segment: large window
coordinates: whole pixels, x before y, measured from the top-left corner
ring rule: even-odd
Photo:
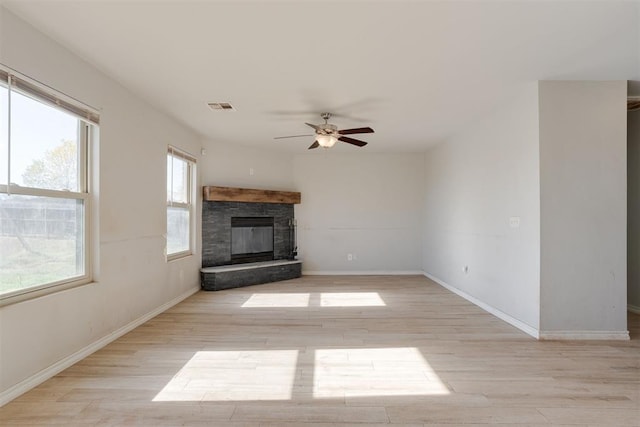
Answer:
[[[173,147],[169,147],[167,158],[167,240],[166,251],[168,260],[193,254],[194,215],[193,204],[193,180],[195,169],[195,158]]]
[[[25,78],[0,69],[0,305],[9,302],[88,282],[90,278],[90,263],[88,238],[89,220],[88,146],[93,126],[99,124],[96,114],[65,96]]]

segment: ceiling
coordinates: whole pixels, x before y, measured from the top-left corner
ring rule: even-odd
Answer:
[[[320,112],[329,111],[339,115],[330,121],[342,128],[372,126],[377,133],[361,137],[371,143],[363,149],[339,143],[338,151],[406,152],[421,151],[455,133],[516,95],[526,83],[544,79],[640,79],[640,4],[636,2],[414,1],[258,2],[236,1],[22,1],[5,1],[3,5],[158,108],[212,141],[304,153],[313,137],[275,140],[276,136],[312,133],[304,122],[321,123]],[[237,111],[213,112],[207,102],[231,102]]]

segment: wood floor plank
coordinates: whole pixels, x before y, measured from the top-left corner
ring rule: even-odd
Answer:
[[[560,408],[556,407],[552,408],[540,408],[539,410],[551,423],[561,423],[578,425],[585,424],[595,424],[613,426],[640,426],[640,408],[636,406],[634,409],[624,411],[619,409],[607,408]]]
[[[451,408],[434,406],[432,407],[422,405],[415,406],[388,407],[387,412],[392,423],[407,422],[439,423],[456,424],[458,425],[472,423],[495,425],[497,424],[510,425],[526,425],[546,423],[548,420],[539,412],[534,408],[509,408],[509,410],[504,410],[500,408],[488,407],[461,407]]]
[[[239,405],[236,410],[232,418],[233,421],[248,421],[275,422],[279,423],[288,422],[311,422],[340,423],[344,422],[351,423],[357,422],[366,424],[385,423],[389,422],[384,406],[373,407],[360,407],[330,406],[320,407],[313,405],[284,405],[276,410],[273,406],[264,406],[263,405]]]
[[[637,425],[640,415],[640,315],[629,314],[630,341],[537,341],[422,276],[308,276],[289,281],[216,292],[199,292],[0,409],[0,425],[114,425],[169,425],[267,427],[379,426],[488,425]]]

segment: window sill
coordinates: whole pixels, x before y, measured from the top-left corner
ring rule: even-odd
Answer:
[[[168,262],[174,261],[190,257],[194,255],[192,251],[184,251],[186,252],[182,252],[171,254],[172,255],[167,255],[166,260]]]
[[[86,278],[82,278],[73,281],[55,284],[45,285],[24,290],[14,291],[0,296],[0,307],[2,307],[21,302],[27,301],[78,287],[98,283]]]

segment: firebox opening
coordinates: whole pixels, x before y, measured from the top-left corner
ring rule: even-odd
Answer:
[[[274,217],[231,217],[231,264],[256,262],[274,260]]]

